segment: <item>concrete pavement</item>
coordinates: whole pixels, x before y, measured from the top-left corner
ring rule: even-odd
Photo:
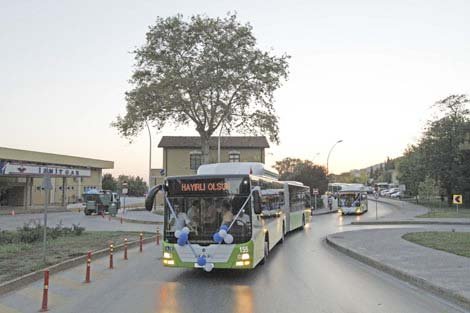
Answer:
[[[470,310],[470,258],[464,257],[418,245],[402,239],[403,235],[410,232],[435,231],[450,231],[456,227],[440,227],[385,229],[372,229],[337,233],[327,236],[327,242],[341,251],[365,263],[434,293],[439,296],[443,296],[450,300],[455,301]],[[469,227],[458,227],[457,231],[470,231]]]

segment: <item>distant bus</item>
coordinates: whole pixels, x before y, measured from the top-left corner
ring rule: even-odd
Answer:
[[[285,182],[277,180],[271,173],[265,171],[261,163],[220,163],[199,166],[198,175],[190,176],[168,177],[162,186],[155,186],[149,193],[146,200],[146,209],[151,211],[156,193],[161,189],[164,193],[165,203],[164,214],[163,265],[168,267],[203,268],[208,272],[214,268],[237,269],[250,269],[261,263],[265,262],[271,249],[278,243],[283,241],[288,232],[302,227],[309,223],[311,214],[310,197],[310,188],[298,182]],[[189,232],[188,237],[181,238],[181,232]]]

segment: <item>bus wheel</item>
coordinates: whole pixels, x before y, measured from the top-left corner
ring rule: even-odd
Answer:
[[[84,211],[85,215],[91,215],[91,211],[85,210]]]
[[[269,243],[266,239],[264,242],[264,256],[260,263],[263,264],[265,264],[267,260],[269,252]]]

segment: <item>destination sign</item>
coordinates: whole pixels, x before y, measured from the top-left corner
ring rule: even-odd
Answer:
[[[220,194],[224,195],[231,194],[249,193],[249,185],[247,181],[243,184],[241,178],[203,178],[199,179],[168,179],[168,190],[170,195],[181,194]]]
[[[225,182],[203,182],[199,183],[181,183],[181,191],[184,192],[196,192],[215,191],[226,191],[230,190],[230,184]]]

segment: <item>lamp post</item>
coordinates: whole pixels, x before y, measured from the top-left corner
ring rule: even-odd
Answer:
[[[149,137],[149,190],[151,186],[151,173],[152,155],[152,142],[151,131],[147,121],[146,119],[145,123],[148,131]]]
[[[220,163],[221,153],[221,135],[223,130],[224,124],[222,121],[221,127],[219,132],[218,141],[218,154],[217,163]]]
[[[335,146],[340,143],[344,141],[342,140],[338,140],[331,148],[329,151],[327,158],[327,175],[329,172],[329,161],[330,155]]]

